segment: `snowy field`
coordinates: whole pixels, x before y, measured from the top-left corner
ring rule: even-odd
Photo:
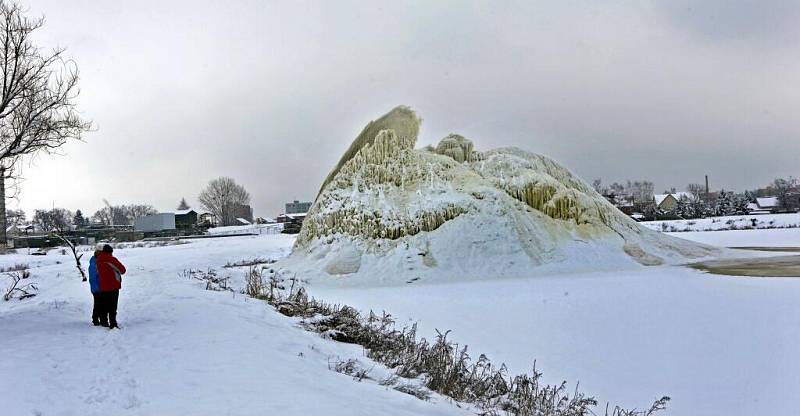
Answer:
[[[249,258],[285,256],[295,237],[282,235],[192,241],[188,244],[167,247],[120,249],[115,253],[128,267],[120,298],[119,318],[122,331],[111,331],[90,325],[91,299],[87,284],[81,283],[70,257],[52,250],[48,256],[0,255],[0,267],[27,262],[32,269],[31,279],[41,288],[38,296],[25,300],[0,301],[0,390],[3,400],[1,415],[313,415],[317,414],[334,415],[463,415],[468,413],[435,396],[429,403],[370,382],[355,382],[351,377],[328,370],[337,357],[365,360],[359,347],[328,341],[296,327],[295,321],[273,312],[264,303],[229,293],[206,291],[203,283],[180,276],[184,269],[216,267]],[[380,365],[371,374],[381,375]],[[241,275],[241,269],[229,273]]]
[[[643,407],[662,394],[672,396],[667,415],[724,415],[795,414],[796,406],[792,399],[800,389],[800,365],[796,347],[800,341],[800,279],[745,278],[712,276],[680,266],[647,268],[615,273],[606,272],[558,275],[528,279],[473,282],[436,285],[409,284],[401,287],[346,288],[333,282],[311,288],[312,295],[365,309],[386,310],[405,320],[418,322],[422,332],[431,337],[437,329],[451,329],[453,339],[469,346],[474,355],[485,352],[491,359],[506,362],[513,373],[528,370],[535,359],[547,382],[580,381],[582,391],[627,406]],[[708,243],[710,235],[719,236],[713,243],[734,246],[759,246],[786,245],[800,237],[800,229],[726,232],[680,233],[674,235]]]
[[[177,246],[120,249],[116,254],[129,267],[120,301],[120,331],[112,332],[89,325],[91,303],[87,285],[80,282],[70,258],[52,250],[48,256],[0,255],[0,268],[27,262],[41,291],[29,300],[0,302],[0,391],[6,392],[2,413],[13,415],[130,415],[397,414],[474,414],[437,396],[428,403],[370,382],[358,382],[328,369],[332,357],[357,358],[371,367],[359,347],[335,343],[299,329],[295,322],[242,295],[202,290],[205,284],[180,276],[184,270],[213,268],[232,277],[233,286],[241,285],[242,269],[221,268],[227,263],[256,258],[279,258],[288,254],[295,236],[275,235],[198,240]],[[511,372],[528,372],[534,361],[548,383],[580,382],[580,390],[604,402],[642,408],[664,394],[672,397],[666,415],[740,415],[797,413],[793,399],[800,388],[800,361],[796,357],[800,334],[800,279],[745,278],[712,276],[677,265],[612,272],[576,273],[521,279],[359,288],[341,284],[345,276],[309,287],[312,296],[394,314],[400,322],[418,321],[422,333],[431,338],[435,329],[452,329],[451,339],[469,346],[473,357],[485,352],[493,361],[508,363]],[[721,236],[712,243],[728,246],[787,246],[800,235],[797,229],[674,234],[704,242],[712,234]]]
[[[783,228],[795,228],[800,227],[800,213],[787,214],[747,215],[717,217],[687,220],[673,220],[641,222],[640,224],[656,231],[671,232],[711,231],[732,230],[768,229]]]
[[[800,247],[800,228],[790,228],[786,229],[773,229],[716,231],[700,232],[687,232],[667,233],[677,237],[682,238],[706,244],[728,247]]]
[[[254,224],[235,226],[216,227],[208,229],[208,234],[213,235],[233,235],[250,234],[254,235],[273,234],[277,234],[281,232],[284,224],[280,223],[274,223],[272,224]]]

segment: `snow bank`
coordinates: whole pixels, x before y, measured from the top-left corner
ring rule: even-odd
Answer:
[[[275,223],[273,224],[254,224],[238,226],[233,226],[217,227],[208,229],[208,234],[213,235],[232,235],[249,234],[253,235],[272,234],[279,234],[283,229],[283,223]]]
[[[787,214],[749,215],[715,217],[689,220],[672,220],[641,222],[642,225],[653,230],[667,232],[708,231],[738,230],[761,229],[790,228],[796,228],[800,227],[800,213],[791,213]]]
[[[800,228],[789,228],[785,229],[732,230],[700,232],[680,232],[672,233],[673,236],[700,243],[723,247],[800,247]]]

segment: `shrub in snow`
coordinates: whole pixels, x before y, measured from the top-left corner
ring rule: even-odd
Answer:
[[[568,392],[566,382],[554,386],[541,384],[541,373],[534,368],[532,374],[508,375],[505,365],[496,366],[483,354],[476,361],[470,357],[466,346],[462,347],[448,339],[449,332],[439,333],[432,343],[423,338],[418,338],[416,325],[397,329],[393,318],[388,313],[377,315],[371,311],[365,316],[352,307],[328,304],[309,297],[302,287],[294,291],[295,281],[287,294],[279,290],[264,298],[282,314],[302,318],[301,325],[330,339],[363,346],[368,357],[394,370],[397,376],[384,379],[380,383],[424,400],[430,397],[430,392],[436,392],[458,401],[475,405],[486,415],[506,414],[532,416],[568,415],[583,416],[593,415],[598,401],[576,390]],[[611,416],[647,416],[663,409],[670,398],[664,396],[645,411],[628,410],[617,407],[612,411]],[[368,376],[355,360],[336,361],[332,370],[350,375],[360,381]],[[419,381],[420,385],[414,385],[411,380]],[[400,378],[410,381],[401,383]]]
[[[218,276],[216,270],[210,268],[207,271],[190,269],[184,271],[182,277],[199,280],[205,283],[205,289],[213,291],[228,291],[233,292],[234,290],[228,285],[230,276],[222,277]]]
[[[17,271],[23,271],[29,269],[29,265],[25,263],[18,263],[16,264],[11,266],[5,267],[0,267],[0,273],[12,272]]]
[[[3,273],[10,279],[11,282],[7,288],[3,296],[3,301],[8,301],[15,297],[21,300],[36,296],[37,287],[35,284],[31,283],[20,285],[21,281],[30,277],[30,273],[27,269]]]
[[[268,259],[257,257],[252,259],[245,259],[240,261],[232,262],[227,262],[223,267],[227,268],[246,267],[267,264],[272,264],[277,261],[273,259]]]
[[[245,286],[243,290],[243,293],[251,297],[258,298],[262,297],[266,292],[266,284],[263,277],[263,269],[252,266],[250,266],[245,279]]]

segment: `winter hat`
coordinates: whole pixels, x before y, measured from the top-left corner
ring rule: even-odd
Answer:
[[[106,243],[103,247],[102,251],[106,253],[113,253],[113,247],[107,244]]]

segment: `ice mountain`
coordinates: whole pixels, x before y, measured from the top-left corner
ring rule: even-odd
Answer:
[[[415,150],[420,120],[409,107],[398,107],[366,126],[325,180],[300,232],[287,265],[306,276],[345,276],[379,282],[516,277],[555,271],[605,269],[681,262],[714,254],[716,249],[675,238],[644,228],[618,210],[568,170],[549,158],[516,148],[502,148],[479,153],[469,139],[453,134],[446,137],[437,145]]]

